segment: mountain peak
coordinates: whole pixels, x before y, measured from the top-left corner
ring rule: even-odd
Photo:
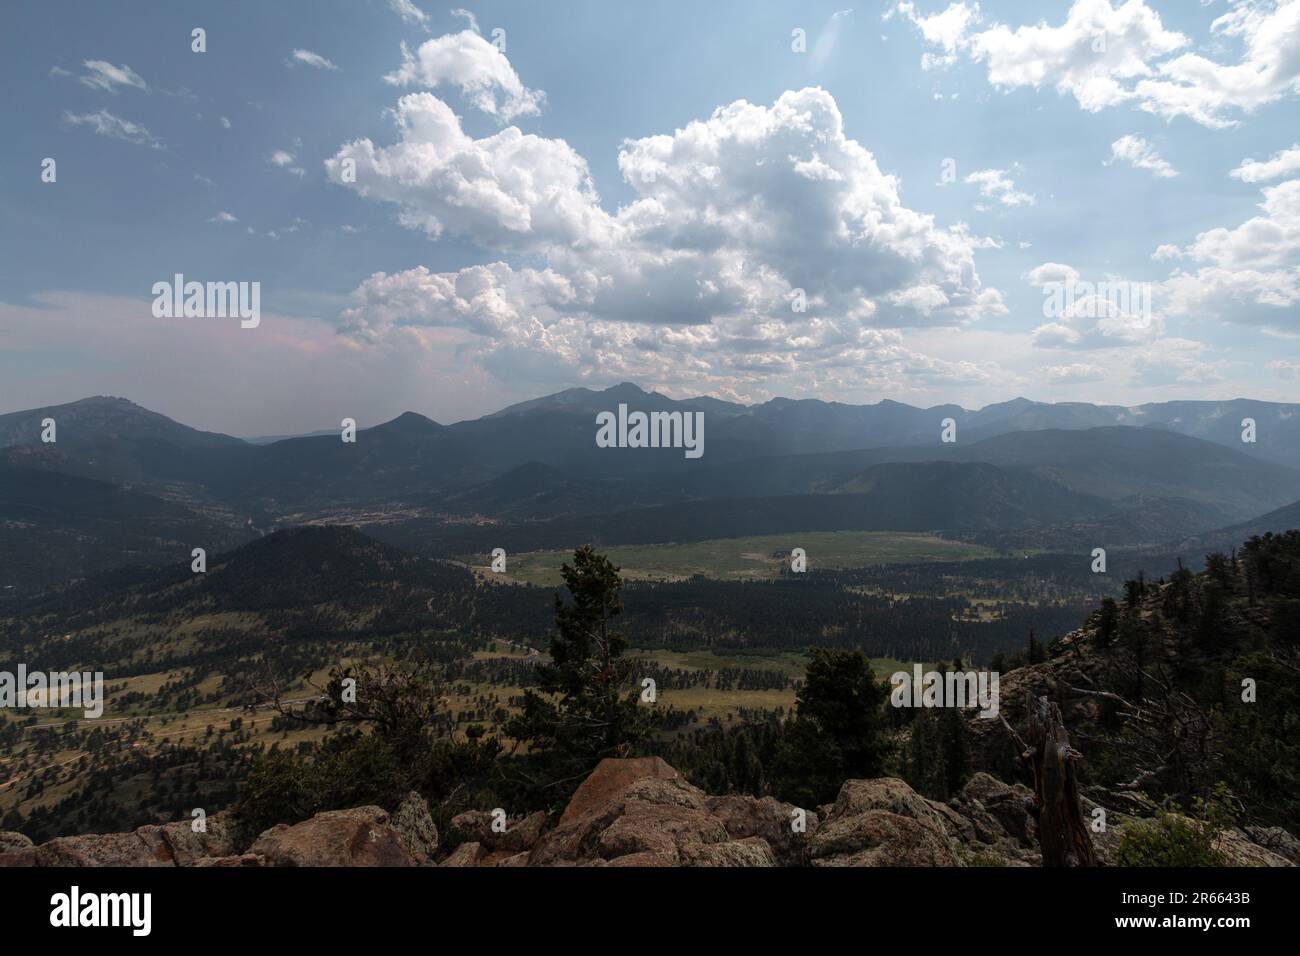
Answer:
[[[425,416],[412,411],[406,411],[395,418],[375,427],[390,432],[409,434],[429,433],[442,430],[444,426]]]
[[[600,394],[620,397],[624,396],[633,397],[642,397],[651,394],[634,383],[628,382],[623,382],[603,390]]]

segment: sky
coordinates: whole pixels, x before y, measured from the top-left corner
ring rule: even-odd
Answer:
[[[1295,402],[1300,384],[1300,0],[1039,0],[1020,2],[543,2],[435,6],[428,0],[354,0],[106,3],[18,0],[0,11],[0,76],[5,94],[0,200],[0,413],[102,394],[122,396],[194,426],[247,436],[311,431],[353,417],[365,428],[410,409],[448,423],[568,387],[633,382],[678,398],[702,394],[751,403],[778,396],[979,406],[1012,398],[1116,404],[1241,397]],[[258,282],[261,319],[155,316],[155,282]]]

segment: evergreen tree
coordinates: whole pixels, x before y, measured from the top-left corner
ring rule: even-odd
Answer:
[[[775,789],[782,798],[805,806],[833,800],[844,780],[880,776],[889,751],[884,710],[889,693],[886,683],[876,680],[868,659],[861,652],[812,647],[804,684],[796,698],[796,717],[790,721],[776,750],[773,771]]]
[[[1101,645],[1105,647],[1110,645],[1114,640],[1118,631],[1119,610],[1117,602],[1113,598],[1107,597],[1102,602],[1097,619],[1097,625],[1098,635]]]
[[[612,623],[623,610],[619,569],[588,545],[575,551],[573,564],[563,564],[561,573],[572,601],[565,601],[558,592],[555,596],[556,631],[549,646],[550,662],[537,666],[538,691],[526,691],[521,713],[507,722],[505,730],[509,737],[529,743],[535,751],[553,750],[552,756],[564,774],[582,775],[603,757],[621,756],[646,739],[656,723],[654,711],[639,704],[639,691],[632,673],[634,662],[623,656],[628,642]]]

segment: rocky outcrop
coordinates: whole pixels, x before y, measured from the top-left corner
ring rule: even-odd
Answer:
[[[767,843],[777,864],[783,866],[796,866],[807,862],[808,837],[815,833],[819,825],[820,817],[816,811],[805,811],[800,821],[796,814],[797,808],[768,796],[760,799],[737,795],[706,797],[706,805],[709,812],[719,819],[732,841],[742,842],[751,838],[760,838]],[[796,821],[802,824],[802,829],[795,828]]]
[[[9,831],[0,831],[0,854],[33,848],[34,844],[28,837],[20,833]]]
[[[268,866],[414,866],[422,862],[407,848],[398,832],[389,822],[389,814],[378,807],[372,806],[320,813],[308,820],[292,826],[281,824],[263,833],[247,851],[263,858]]]
[[[634,783],[646,779],[659,779],[684,782],[682,775],[659,757],[602,760],[573,795],[560,820],[561,825],[571,822],[596,807],[613,799]]]
[[[976,773],[949,803],[925,799],[899,778],[847,780],[833,804],[806,811],[769,797],[707,796],[659,758],[602,761],[577,791],[553,827],[542,811],[511,820],[492,810],[471,810],[453,818],[445,845],[453,847],[440,867],[590,866],[645,867],[1038,866],[1042,860],[1031,791],[1019,784],[1007,784],[986,773]],[[205,830],[196,833],[188,821],[142,827],[131,833],[63,837],[35,847],[20,834],[0,833],[0,866],[430,866],[439,852],[439,835],[424,799],[412,792],[391,815],[377,806],[319,813],[304,822],[270,828],[249,845],[241,845],[223,814],[208,817]],[[1232,866],[1289,866],[1300,862],[1300,841],[1278,827],[1225,830],[1215,844]],[[1104,827],[1090,833],[1098,863],[1113,864],[1124,833],[1154,810],[1139,800],[1094,791],[1080,797],[1084,820],[1092,821],[1096,810],[1105,809]]]
[[[651,853],[658,862],[683,863],[682,848],[692,844],[725,843],[731,838],[722,822],[709,812],[704,794],[679,777],[658,774],[659,767],[650,767],[647,775],[634,780],[624,767],[613,774],[600,773],[601,801],[584,799],[582,813],[566,813],[557,827],[544,836],[530,854],[529,866],[603,862],[626,856]],[[575,798],[583,796],[581,788]]]
[[[439,836],[425,799],[413,790],[402,802],[392,816],[391,823],[401,843],[420,864],[429,862],[437,849]]]
[[[537,842],[547,822],[547,814],[542,810],[516,820],[511,820],[491,811],[472,810],[453,817],[451,823],[451,836],[462,841],[475,841],[493,852],[506,852],[507,856],[530,850]]]

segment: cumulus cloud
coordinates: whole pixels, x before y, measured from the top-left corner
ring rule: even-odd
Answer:
[[[286,61],[286,65],[292,66],[300,64],[328,71],[339,71],[340,69],[337,65],[325,57],[312,51],[303,49],[294,49]]]
[[[1036,327],[1030,335],[1033,346],[1048,349],[1088,350],[1122,347],[1154,341],[1162,333],[1163,324],[1154,307],[1154,290],[1151,283],[1130,282],[1113,277],[1097,281],[1084,280],[1078,270],[1066,264],[1047,262],[1031,270],[1027,277],[1030,284],[1040,288],[1043,294],[1043,314],[1049,321]]]
[[[236,217],[227,211],[221,211],[209,219],[210,222],[227,223],[233,223],[238,221]]]
[[[99,110],[91,113],[77,114],[70,112],[64,112],[64,123],[73,126],[89,126],[96,134],[156,149],[164,149],[164,143],[143,126],[116,116],[105,110]]]
[[[1152,145],[1141,137],[1129,134],[1119,138],[1111,144],[1111,158],[1105,162],[1105,166],[1117,162],[1124,162],[1136,168],[1149,170],[1161,178],[1172,178],[1178,176],[1178,171],[1162,158]]]
[[[384,77],[388,83],[398,86],[421,86],[432,90],[444,85],[454,86],[478,110],[492,116],[502,123],[507,123],[519,117],[539,114],[545,101],[545,92],[526,88],[503,52],[472,28],[424,41],[413,54],[405,44],[401,45],[402,67]]]
[[[1036,200],[1034,196],[1016,189],[1015,183],[1007,174],[1006,170],[996,169],[986,169],[971,173],[965,179],[965,183],[977,185],[982,196],[996,201],[1008,206],[1033,205]]]
[[[1160,336],[1169,317],[1184,317],[1247,325],[1272,333],[1293,334],[1300,330],[1296,312],[1300,304],[1300,178],[1262,189],[1261,213],[1234,227],[1218,227],[1201,232],[1183,248],[1168,242],[1157,247],[1153,260],[1179,263],[1167,277],[1157,282],[1128,284],[1135,287],[1150,286],[1151,321],[1145,322],[1130,309],[1115,308],[1114,295],[1092,307],[1087,292],[1100,296],[1101,286],[1081,286],[1077,269],[1049,262],[1029,272],[1029,282],[1042,287],[1075,285],[1077,301],[1086,305],[1035,328],[1031,340],[1040,347],[1088,349],[1148,343]],[[1122,291],[1125,284],[1111,282],[1110,288]],[[1161,365],[1154,356],[1147,364],[1153,368]]]
[[[461,234],[485,248],[526,257],[526,263],[498,261],[450,272],[416,269],[372,276],[357,289],[340,325],[351,337],[376,343],[436,328],[462,329],[476,337],[475,358],[493,374],[571,380],[585,369],[644,381],[753,382],[776,376],[881,366],[886,350],[893,365],[969,381],[991,373],[986,366],[934,363],[903,348],[897,329],[959,326],[1006,311],[998,291],[981,286],[973,253],[984,242],[961,226],[945,228],[901,203],[896,178],[881,171],[870,151],[846,135],[836,101],[820,88],[786,92],[768,107],[739,100],[672,133],[625,141],[617,164],[636,197],[612,214],[601,206],[584,159],[563,141],[525,134],[512,127],[478,140],[465,132],[449,106],[428,92],[403,95],[393,111],[399,138],[387,147],[365,139],[346,144],[325,163],[330,180],[397,207],[400,222],[431,235]],[[355,161],[355,183],[343,175],[348,159]]]
[[[1241,165],[1231,171],[1229,175],[1244,182],[1251,183],[1265,181],[1289,175],[1300,170],[1300,143],[1289,148],[1276,152],[1269,160],[1260,162],[1249,158],[1242,161]]]
[[[587,243],[608,240],[613,221],[602,211],[585,160],[561,140],[546,139],[512,127],[478,140],[467,134],[450,106],[428,92],[403,95],[393,111],[400,139],[386,148],[364,138],[346,144],[325,164],[331,180],[354,188],[360,195],[397,204],[403,224],[426,231],[433,238],[446,231],[471,236],[487,247],[517,249],[556,242]],[[343,168],[346,159],[355,161],[355,183],[345,183]]]
[[[1082,109],[1093,112],[1127,103],[1164,118],[1186,117],[1211,129],[1236,125],[1236,116],[1300,91],[1300,0],[1240,0],[1210,24],[1213,35],[1239,40],[1244,51],[1238,63],[1224,64],[1186,49],[1192,41],[1182,33],[1165,28],[1158,14],[1142,0],[1127,0],[1116,7],[1110,0],[1075,0],[1061,24],[993,25],[983,30],[972,29],[979,20],[979,6],[962,1],[931,17],[919,16],[910,2],[895,7],[917,26],[925,42],[943,52],[926,54],[923,66],[954,61],[959,53],[987,67],[989,83],[1001,90],[1050,87],[1074,98]]]
[[[978,3],[954,2],[943,11],[927,16],[920,15],[911,0],[906,0],[886,9],[882,19],[888,21],[896,14],[914,24],[927,42],[940,48],[942,53],[923,53],[922,66],[925,70],[948,68],[957,62],[959,50],[965,45],[967,29],[981,19]]]
[[[1261,213],[1235,227],[1214,228],[1198,234],[1180,253],[1183,258],[1199,265],[1177,270],[1161,284],[1161,296],[1170,315],[1206,316],[1276,330],[1297,331],[1297,308],[1300,304],[1300,178],[1262,189]]]
[[[90,72],[79,77],[80,82],[89,87],[114,94],[122,87],[147,90],[148,86],[143,79],[125,64],[118,66],[103,60],[85,60],[82,65]]]

